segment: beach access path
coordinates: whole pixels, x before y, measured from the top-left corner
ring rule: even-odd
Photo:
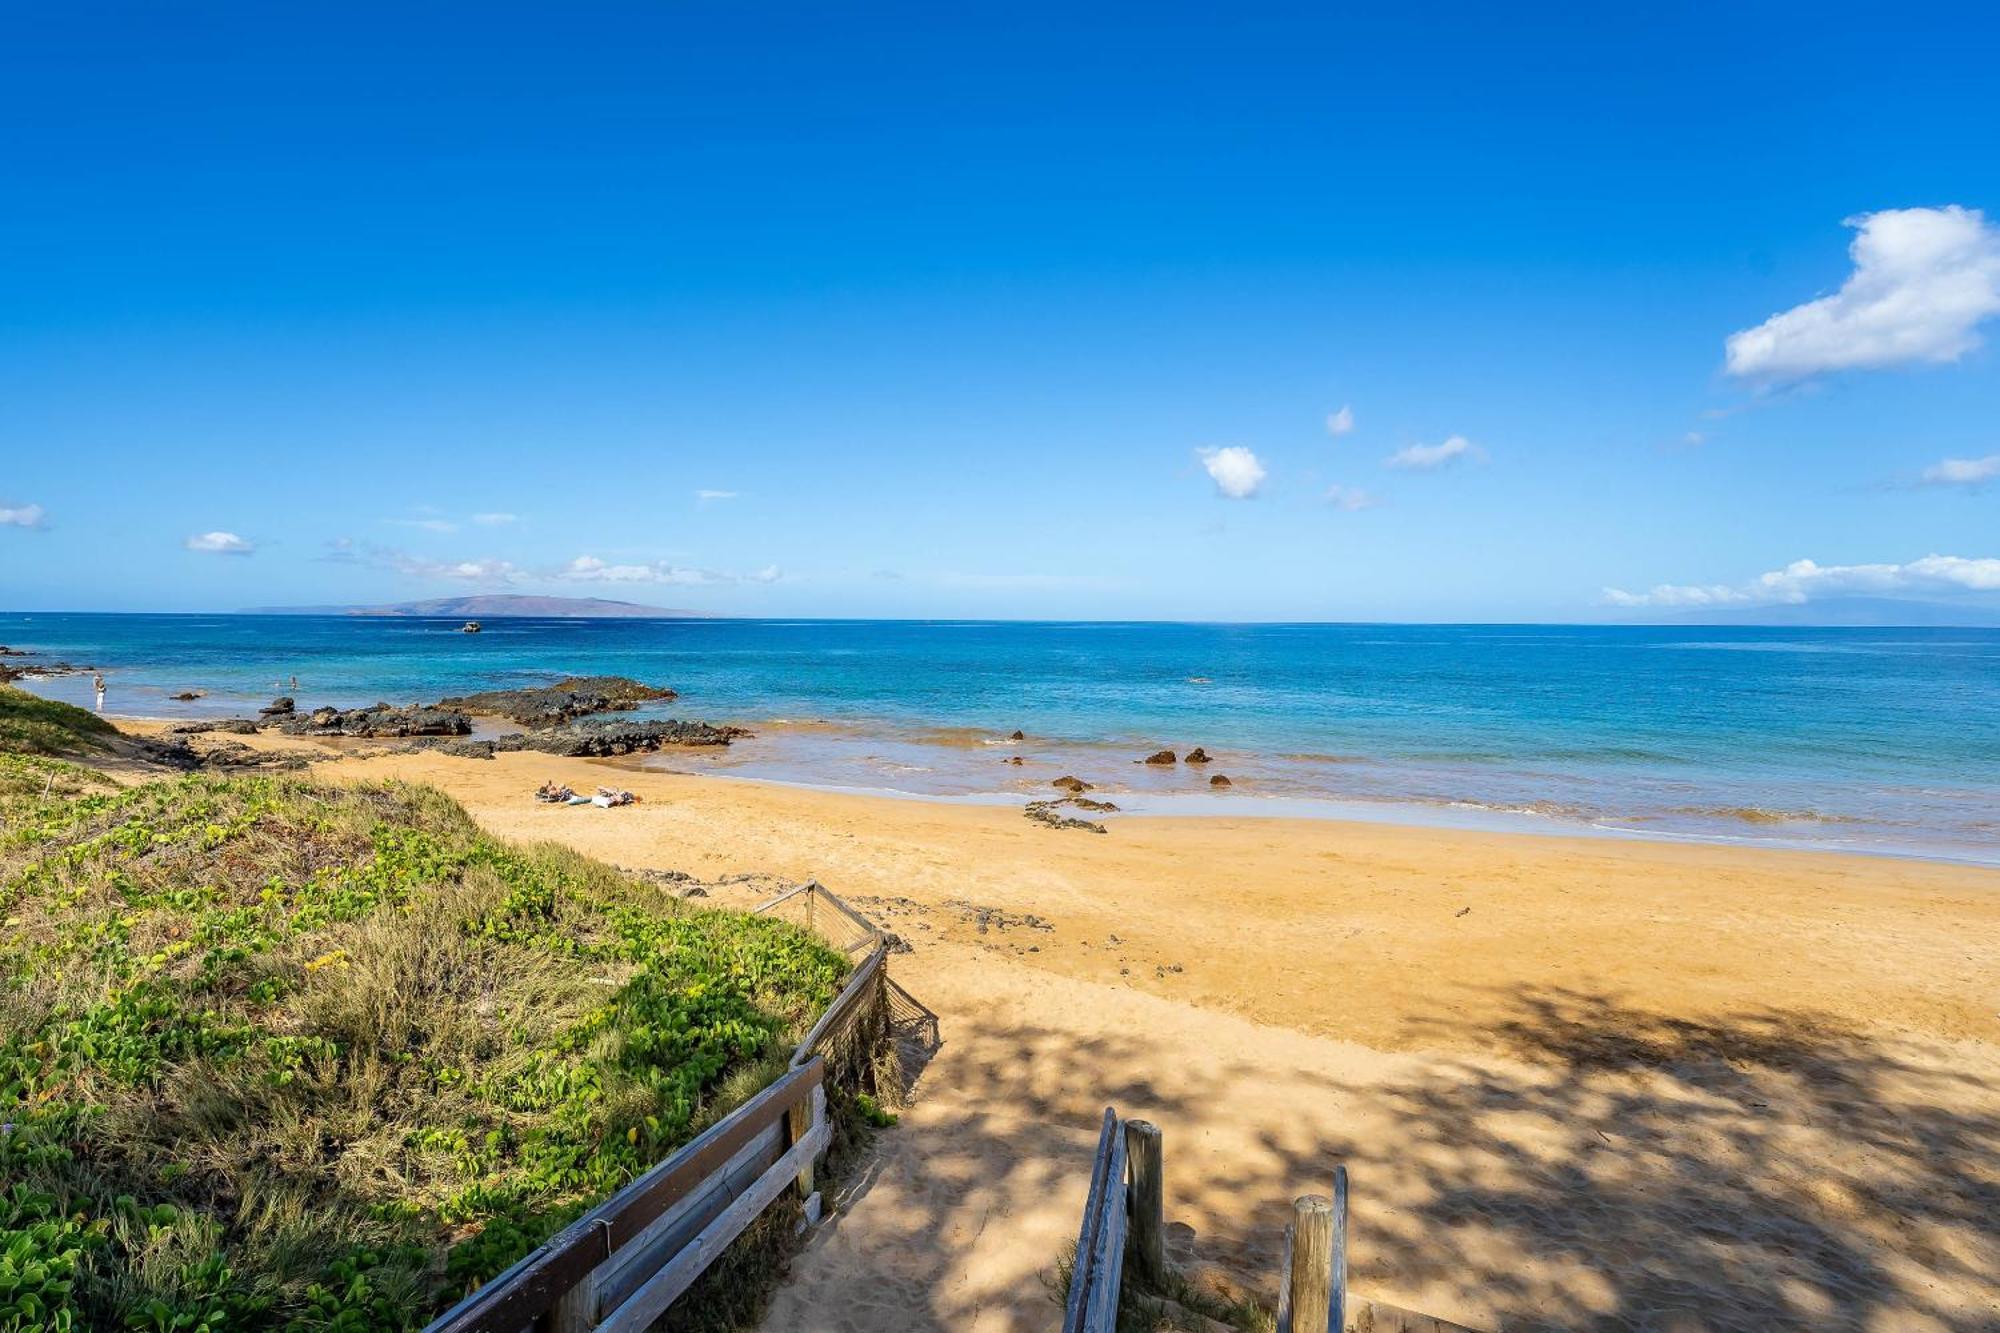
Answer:
[[[770,1309],[766,1329],[1048,1329],[1059,1316],[1041,1281],[1075,1231],[1102,1107],[1159,1123],[1167,1139],[1167,1217],[1183,1254],[1273,1287],[1290,1198],[1325,1187],[1335,1160],[1353,1176],[1353,1289],[1476,1327],[1967,1330],[2000,1322],[2000,871],[1910,860],[1309,821],[1233,819],[1130,819],[1101,835],[1036,826],[1011,809],[926,803],[619,769],[644,804],[616,810],[537,807],[529,795],[547,777],[585,788],[611,777],[602,765],[516,753],[485,761],[412,753],[318,765],[321,778],[406,778],[444,787],[498,835],[559,840],[619,865],[689,871],[708,882],[746,873],[818,879],[911,943],[891,972],[939,1026],[911,1105],[840,1192]]]

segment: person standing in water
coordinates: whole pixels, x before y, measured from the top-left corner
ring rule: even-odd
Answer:
[[[101,712],[104,708],[106,689],[106,681],[101,672],[95,672],[93,678],[93,683],[95,691],[97,710]]]

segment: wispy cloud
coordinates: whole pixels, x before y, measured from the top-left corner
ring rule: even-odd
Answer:
[[[459,526],[453,521],[442,518],[390,518],[382,521],[390,525],[443,534],[455,533]]]
[[[472,522],[482,526],[497,526],[513,524],[518,521],[518,516],[512,513],[504,512],[487,512],[471,515]]]
[[[704,504],[715,502],[732,500],[740,497],[737,491],[714,489],[700,489],[695,492],[695,496],[698,502]]]
[[[1820,565],[1806,558],[1739,584],[1681,585],[1662,584],[1639,594],[1609,587],[1603,590],[1602,601],[1616,607],[1700,608],[1805,603],[1823,596],[1985,592],[2000,591],[2000,557],[1972,558],[1934,554],[1903,564]]]
[[[1950,363],[1978,345],[1977,325],[2000,312],[2000,229],[1989,224],[1981,211],[1956,206],[1883,210],[1846,219],[1857,232],[1849,251],[1854,267],[1838,291],[1782,312],[1726,339],[1726,367],[1732,375],[1763,380],[1796,380],[1831,371],[1880,368],[1913,363]]]
[[[579,555],[552,575],[564,581],[633,584],[655,584],[679,586],[703,586],[750,583],[773,583],[783,578],[782,571],[774,564],[748,574],[737,574],[674,565],[663,561],[627,563],[611,563],[591,555]]]
[[[1326,492],[1324,498],[1326,503],[1339,510],[1347,512],[1357,512],[1378,507],[1382,502],[1382,496],[1359,488],[1333,484]]]
[[[1241,446],[1229,446],[1220,448],[1207,448],[1197,451],[1202,465],[1222,496],[1238,500],[1251,498],[1257,493],[1267,475],[1265,467],[1249,448]]]
[[[1921,484],[1933,486],[1954,487],[1975,490],[1980,489],[2000,478],[2000,452],[1976,459],[1947,458],[1924,469],[1920,475]]]
[[[1462,461],[1483,461],[1486,457],[1485,451],[1462,435],[1452,435],[1441,443],[1434,445],[1412,445],[1396,452],[1383,461],[1387,467],[1404,470],[1434,471]]]
[[[1343,405],[1340,409],[1327,417],[1325,425],[1329,435],[1336,438],[1349,434],[1355,427],[1355,418],[1351,405]]]
[[[38,529],[46,526],[46,514],[41,505],[31,503],[17,506],[0,506],[0,526],[8,526],[29,529]]]
[[[212,531],[188,537],[184,543],[185,549],[194,552],[223,555],[246,556],[255,552],[255,545],[234,533],[223,531]]]

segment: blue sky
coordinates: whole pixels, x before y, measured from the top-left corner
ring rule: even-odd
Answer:
[[[0,66],[0,607],[201,610],[506,591],[605,596],[746,614],[1343,619],[1592,619],[1875,594],[1980,602],[2000,590],[2000,125],[1989,74],[2000,22],[1989,9],[1753,5],[1713,14],[1444,6],[1393,14],[1292,7],[592,5],[569,6],[3,6]]]

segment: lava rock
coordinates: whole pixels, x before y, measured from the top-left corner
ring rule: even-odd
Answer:
[[[1092,785],[1072,775],[1066,775],[1053,780],[1051,785],[1074,795],[1093,789]]]
[[[531,728],[556,727],[596,713],[634,709],[644,702],[676,699],[676,691],[617,676],[569,677],[544,687],[488,691],[441,700],[435,707],[480,716],[497,716]]]
[[[289,696],[279,696],[269,705],[259,710],[261,715],[269,716],[290,715],[295,712],[295,700]]]
[[[718,726],[699,721],[663,720],[626,721],[609,719],[584,721],[530,733],[515,733],[499,738],[495,747],[504,750],[529,750],[566,757],[607,757],[654,751],[669,745],[702,746],[726,746],[737,738],[752,734],[746,729],[733,726]]]
[[[169,734],[186,735],[219,732],[241,735],[257,734],[260,725],[251,719],[208,719],[178,723],[165,728]]]
[[[1010,735],[1008,739],[1016,742],[1025,740],[1025,735],[1022,730],[1016,729]]]
[[[1197,746],[1184,757],[1183,762],[1190,764],[1204,764],[1210,762],[1210,757],[1202,747]]]
[[[1107,831],[1102,824],[1063,815],[1059,809],[1066,803],[1062,801],[1037,801],[1028,803],[1024,809],[1024,817],[1057,829],[1076,829],[1102,834]]]
[[[1226,788],[1234,785],[1227,776],[1217,774],[1209,778],[1209,785],[1213,788]]]
[[[400,707],[379,703],[367,708],[344,710],[327,707],[317,708],[307,715],[290,717],[279,724],[279,730],[288,735],[320,736],[389,737],[468,735],[472,730],[470,720],[464,713],[425,707]]]
[[[1152,765],[1172,765],[1178,762],[1175,753],[1169,749],[1163,749],[1145,758],[1142,762]]]

